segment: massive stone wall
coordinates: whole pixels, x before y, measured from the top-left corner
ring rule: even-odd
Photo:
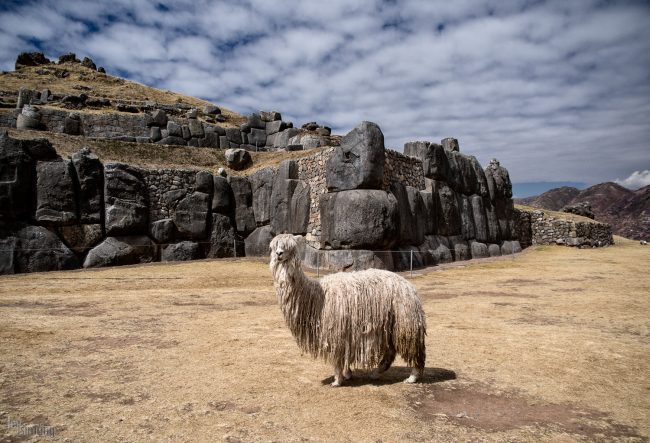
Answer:
[[[217,124],[226,120],[217,106],[208,106],[201,111],[182,104],[171,106],[150,102],[134,103],[112,102],[107,99],[89,97],[84,94],[66,96],[53,94],[49,90],[37,91],[21,88],[17,100],[17,109],[0,111],[0,126],[21,129],[40,130],[90,137],[109,138],[132,142],[215,148],[220,149],[244,149],[250,151],[284,149],[293,150],[308,149],[336,144],[338,138],[331,136],[330,129],[312,122],[305,124],[302,129],[294,128],[292,122],[283,121],[280,113],[262,111],[249,115],[245,123],[237,127]]]
[[[398,270],[411,266],[418,267],[455,260],[492,256],[518,251],[508,172],[494,161],[484,171],[475,159],[458,153],[456,143],[447,147],[419,141],[416,149],[407,144],[406,155],[385,149],[380,127],[365,121],[343,138],[340,146],[327,148],[311,156],[282,162],[277,168],[264,168],[244,177],[220,177],[204,171],[144,169],[118,163],[103,163],[86,148],[67,160],[60,159],[46,141],[17,141],[3,134],[1,140],[2,179],[0,197],[5,199],[1,208],[2,273],[128,264],[159,260],[178,260],[239,255],[267,255],[270,238],[279,233],[292,233],[306,238],[305,263],[335,269],[358,269],[369,266]],[[30,255],[28,250],[41,251]]]
[[[578,221],[565,218],[554,217],[541,210],[516,210],[518,231],[521,239],[524,239],[526,246],[538,244],[543,245],[553,244],[580,247],[599,247],[614,244],[610,225],[593,221]]]

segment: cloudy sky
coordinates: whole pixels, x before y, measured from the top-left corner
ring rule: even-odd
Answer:
[[[405,141],[438,140],[452,135],[460,140],[461,151],[477,156],[484,166],[494,156],[509,169],[514,182],[576,182],[590,184],[616,179],[634,188],[650,181],[650,1],[528,1],[524,0],[356,1],[270,1],[266,0],[222,1],[189,0],[165,3],[145,0],[80,1],[74,0],[0,2],[0,69],[12,71],[16,55],[22,51],[40,50],[53,59],[68,51],[91,57],[107,71],[145,84],[197,96],[245,114],[260,109],[281,110],[284,118],[298,124],[313,120],[332,127],[336,133],[345,133],[364,119],[380,124],[388,146],[401,151]]]

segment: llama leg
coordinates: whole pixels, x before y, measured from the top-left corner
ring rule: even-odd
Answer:
[[[346,361],[344,370],[343,371],[342,375],[345,380],[349,380],[353,378],[352,372],[350,368],[349,362]]]
[[[334,380],[331,384],[332,387],[337,387],[341,386],[344,378],[343,375],[343,371],[338,367],[334,367],[335,374],[334,375]]]
[[[406,380],[405,378],[404,383],[416,383],[418,380],[423,374],[423,368],[413,367],[410,375]]]
[[[392,347],[390,347],[383,356],[381,361],[378,367],[374,370],[372,372],[370,376],[373,379],[377,379],[384,372],[389,369],[395,359],[396,353],[395,349]]]

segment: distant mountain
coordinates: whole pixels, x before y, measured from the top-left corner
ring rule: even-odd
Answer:
[[[610,224],[614,233],[630,239],[650,239],[650,185],[636,191],[632,191],[612,182],[606,182],[591,187],[581,191],[572,187],[563,187],[550,190],[538,196],[519,199],[514,199],[516,203],[528,206],[558,211],[566,205],[589,202],[597,220]]]
[[[558,188],[552,189],[537,196],[528,197],[519,199],[514,199],[516,203],[533,207],[558,211],[563,207],[572,202],[574,198],[578,196],[581,191],[574,187],[565,186]]]

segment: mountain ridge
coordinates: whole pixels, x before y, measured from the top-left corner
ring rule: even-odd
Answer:
[[[614,182],[604,182],[582,190],[572,187],[565,187],[555,188],[536,196],[514,199],[515,203],[536,208],[558,211],[568,205],[574,205],[580,203],[589,203],[595,215],[595,220],[611,224],[613,233],[628,238],[638,240],[650,238],[650,185],[646,186],[635,191],[626,188]]]

